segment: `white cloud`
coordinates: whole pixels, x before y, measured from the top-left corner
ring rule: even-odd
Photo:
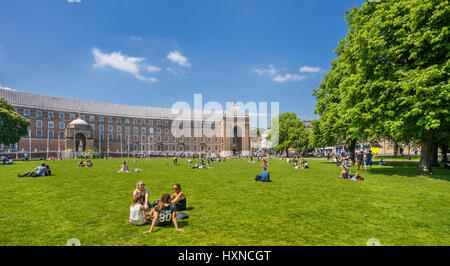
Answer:
[[[151,65],[147,65],[146,68],[147,71],[151,73],[156,72],[160,72],[161,70],[161,68],[156,66]]]
[[[287,73],[283,77],[282,75],[278,75],[273,78],[273,81],[281,83],[288,81],[294,81],[303,80],[307,78],[307,76],[302,76],[300,75]]]
[[[169,67],[168,68],[167,66],[166,71],[176,75],[178,74],[173,68]]]
[[[75,3],[79,3],[82,1],[80,0],[67,0],[67,2],[72,3],[77,2]]]
[[[15,90],[14,90],[8,87],[4,87],[0,85],[0,89],[8,90],[13,91],[17,91]]]
[[[177,64],[183,66],[188,67],[190,66],[189,59],[183,56],[180,52],[176,51],[171,51],[167,56],[168,59],[173,62]]]
[[[142,38],[137,36],[131,36],[131,39],[137,41],[142,41]]]
[[[267,69],[255,69],[252,71],[256,73],[260,76],[265,76],[263,75],[267,74],[271,76],[275,75],[276,74],[276,70],[274,66],[273,65],[269,65]]]
[[[147,66],[141,63],[145,61],[145,58],[131,57],[122,54],[121,51],[115,52],[109,54],[103,53],[97,48],[93,48],[92,51],[94,55],[95,62],[92,67],[99,68],[104,68],[108,66],[121,71],[129,73],[135,76],[139,80],[155,82],[157,79],[152,77],[152,78],[143,77],[140,73],[140,68]]]
[[[321,68],[319,67],[314,67],[304,66],[300,68],[299,67],[299,72],[302,73],[316,73],[321,71]]]

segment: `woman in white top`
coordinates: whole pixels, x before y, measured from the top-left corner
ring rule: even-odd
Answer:
[[[149,193],[148,189],[145,188],[145,183],[142,181],[138,181],[136,185],[136,188],[133,193],[133,198],[137,195],[142,197],[144,200],[143,204],[146,211],[150,207],[148,199],[149,199]]]
[[[150,221],[150,215],[145,214],[145,209],[143,205],[142,205],[144,198],[142,197],[138,194],[137,194],[133,196],[133,201],[130,207],[130,217],[128,223],[128,224],[135,225],[142,225],[146,224],[149,219]]]

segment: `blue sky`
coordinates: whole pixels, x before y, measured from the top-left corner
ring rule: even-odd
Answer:
[[[178,101],[185,101],[193,105],[193,93],[201,93],[204,101],[217,101],[223,104],[235,100],[245,102],[280,102],[280,112],[296,112],[300,118],[307,120],[315,118],[314,111],[315,100],[312,96],[312,89],[318,86],[335,56],[333,51],[346,33],[345,11],[354,5],[361,6],[364,0],[131,0],[1,0],[0,5],[0,86],[16,90],[55,96],[122,104],[167,107]]]

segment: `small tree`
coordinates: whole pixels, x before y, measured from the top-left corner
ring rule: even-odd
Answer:
[[[30,122],[26,119],[15,112],[13,106],[7,103],[6,99],[0,98],[0,143],[7,145],[18,143],[21,137],[28,134],[28,127],[30,126]]]

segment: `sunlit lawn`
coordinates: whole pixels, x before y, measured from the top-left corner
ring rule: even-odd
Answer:
[[[0,245],[65,245],[69,238],[78,238],[82,245],[345,245],[365,245],[369,238],[378,238],[382,245],[450,245],[450,171],[437,169],[432,177],[414,176],[418,162],[389,162],[392,166],[376,166],[369,172],[360,172],[366,181],[349,181],[338,179],[340,168],[324,160],[309,160],[311,169],[296,170],[284,161],[269,159],[272,183],[254,182],[254,176],[261,171],[260,163],[248,164],[246,160],[231,160],[215,163],[212,169],[191,169],[191,165],[182,160],[177,166],[173,166],[170,159],[151,159],[128,164],[131,169],[140,168],[142,173],[114,173],[120,168],[121,160],[94,160],[94,168],[78,168],[73,160],[49,162],[54,176],[35,178],[30,177],[18,178],[16,174],[26,172],[37,166],[40,162],[18,162],[14,165],[0,167]],[[149,226],[131,226],[126,223],[129,215],[129,207],[135,185],[138,180],[143,180],[150,192],[151,201],[160,198],[163,193],[171,193],[172,184],[180,183],[187,197],[189,219],[180,221],[180,227],[184,228],[186,232],[177,232],[172,226],[156,228],[152,234],[143,234]]]

